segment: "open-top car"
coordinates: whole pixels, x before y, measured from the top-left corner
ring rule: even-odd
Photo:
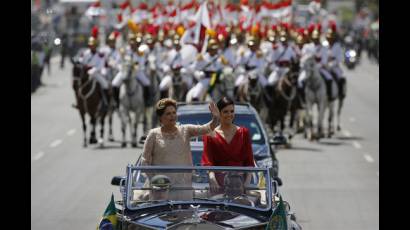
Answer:
[[[272,214],[278,207],[279,194],[277,182],[272,179],[269,168],[237,167],[207,166],[139,166],[127,165],[126,177],[113,177],[112,185],[119,185],[122,196],[122,200],[116,202],[117,215],[118,219],[117,229],[127,230],[144,229],[265,229],[271,219]],[[285,206],[288,229],[292,229],[292,225],[296,226],[294,215],[290,213],[288,202]],[[208,174],[214,173],[220,187],[216,189],[210,185]]]

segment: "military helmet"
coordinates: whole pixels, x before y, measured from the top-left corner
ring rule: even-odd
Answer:
[[[258,39],[254,36],[250,36],[247,43],[248,46],[253,46],[257,45],[258,41]]]
[[[180,45],[180,36],[178,34],[174,34],[173,39],[173,44],[176,45]]]
[[[298,36],[297,34],[296,40],[296,44],[300,45],[301,44],[305,43],[305,40],[303,35],[299,34]]]
[[[98,45],[98,40],[92,36],[90,36],[88,40],[88,45],[90,46],[94,46]]]
[[[107,42],[112,42],[116,40],[116,37],[114,32],[112,32],[112,34],[111,32],[107,38]]]
[[[155,176],[151,178],[151,185],[154,190],[160,190],[169,189],[171,185],[171,181],[169,177],[165,175],[155,175]]]
[[[267,39],[268,41],[273,43],[274,42],[276,41],[276,34],[274,30],[270,29],[269,31],[268,29],[267,35]]]
[[[336,35],[335,31],[330,28],[329,28],[326,33],[326,38],[329,39],[334,39]]]
[[[218,49],[218,44],[216,40],[212,38],[212,39],[209,40],[208,45],[208,49],[210,49],[214,50]]]
[[[287,35],[286,31],[282,30],[281,32],[280,30],[280,36],[279,34],[280,38],[281,43],[282,42],[286,42],[288,39],[288,33]]]
[[[313,30],[311,37],[313,39],[319,39],[320,38],[320,34],[319,30],[315,29],[316,30]]]
[[[151,44],[154,43],[154,40],[151,34],[147,34],[146,36],[145,34],[145,39],[144,39],[147,44]]]

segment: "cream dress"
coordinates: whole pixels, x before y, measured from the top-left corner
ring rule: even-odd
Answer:
[[[142,165],[159,165],[192,166],[192,159],[190,141],[192,137],[203,135],[211,132],[210,123],[203,125],[179,125],[174,133],[163,133],[160,127],[158,128],[151,129],[147,136],[144,146],[142,158]],[[192,187],[192,173],[173,173],[167,175],[171,180],[171,186],[176,187]],[[174,200],[191,200],[193,196],[193,191],[187,190],[177,190],[175,191],[171,191],[169,195],[169,199]]]

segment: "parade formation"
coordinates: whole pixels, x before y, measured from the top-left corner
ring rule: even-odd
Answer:
[[[378,17],[367,30],[362,24],[367,11],[360,12],[355,27],[347,27],[322,7],[320,1],[309,1],[307,8],[308,14],[303,22],[295,20],[295,2],[291,0],[279,1],[201,1],[124,1],[110,5],[103,1],[93,1],[79,13],[75,6],[66,11],[67,25],[65,32],[57,26],[53,30],[61,34],[54,37],[32,32],[32,94],[43,84],[41,79],[44,67],[50,72],[50,61],[53,57],[53,47],[61,53],[60,69],[70,67],[72,103],[65,106],[79,113],[82,124],[82,142],[77,144],[86,149],[96,145],[103,150],[108,142],[119,140],[119,147],[144,148],[136,164],[127,165],[125,176],[114,177],[112,183],[120,188],[121,197],[111,201],[96,229],[302,229],[303,224],[299,222],[280,192],[281,182],[276,152],[293,147],[293,139],[298,134],[311,143],[338,136],[343,129],[342,114],[345,99],[349,97],[348,87],[349,75],[344,69],[354,70],[363,58],[362,51],[366,49],[369,59],[378,64]],[[218,139],[228,146],[232,140],[236,145],[229,147],[240,154],[234,156],[213,150],[215,155],[204,163],[192,164],[194,155],[190,148],[201,141],[200,152],[208,154],[210,143],[219,143]],[[268,149],[270,166],[262,165],[256,158],[257,146],[254,140],[262,140]],[[235,118],[238,106],[247,107],[256,123],[239,124]],[[178,105],[193,106],[185,117],[191,124],[179,121]],[[210,117],[205,121],[188,120],[195,109]],[[230,176],[239,178],[243,191],[231,191]],[[121,138],[113,134],[117,126],[121,131]],[[370,43],[363,42],[361,34],[366,34]],[[241,154],[249,154],[248,159],[241,161]],[[77,19],[73,15],[88,19],[88,23]],[[215,185],[224,192],[215,193]],[[117,118],[121,121],[116,125],[112,120]],[[187,198],[180,198],[184,194],[189,194]],[[227,156],[221,161],[220,154]],[[209,106],[208,112],[201,109]],[[71,1],[60,1],[72,5]],[[178,198],[172,198],[173,192]]]

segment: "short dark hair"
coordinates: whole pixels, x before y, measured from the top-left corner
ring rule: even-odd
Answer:
[[[234,101],[228,97],[225,96],[223,97],[217,102],[217,106],[220,112],[223,108],[224,108],[229,105],[234,105]]]
[[[170,98],[164,98],[160,100],[159,100],[156,105],[156,113],[158,117],[161,117],[164,113],[166,108],[170,106],[172,106],[176,109],[177,109],[177,105],[176,101]]]

